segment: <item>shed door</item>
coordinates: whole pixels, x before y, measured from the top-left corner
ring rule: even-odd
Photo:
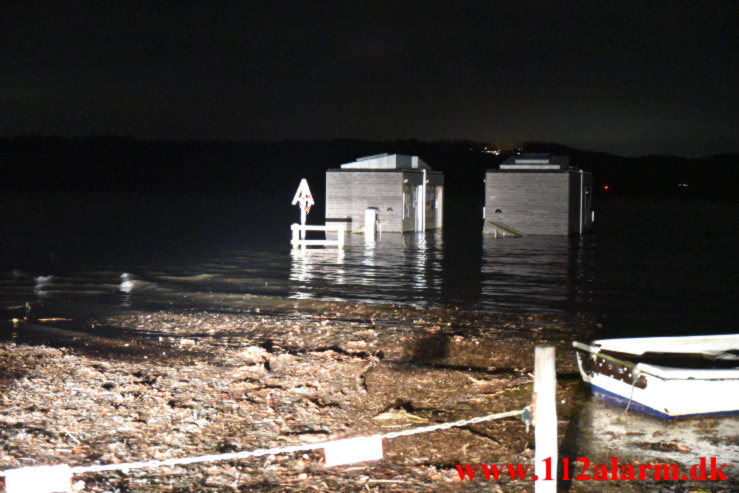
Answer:
[[[443,225],[443,186],[435,186],[435,201],[434,205],[435,213],[435,227],[440,229]]]

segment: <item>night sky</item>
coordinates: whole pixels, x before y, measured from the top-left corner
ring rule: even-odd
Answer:
[[[624,155],[669,154],[692,157],[739,151],[739,4],[736,0],[684,1],[443,1],[233,1],[40,2],[5,1],[0,8],[0,137],[33,134],[66,136],[127,135],[143,139],[258,140],[358,138],[371,140],[420,139],[462,139],[512,146],[528,141],[555,142],[583,149]]]

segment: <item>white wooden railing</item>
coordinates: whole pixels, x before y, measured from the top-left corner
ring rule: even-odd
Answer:
[[[346,230],[346,225],[342,223],[338,223],[330,225],[303,225],[295,223],[291,225],[292,235],[291,244],[293,249],[306,248],[309,246],[335,246],[340,249],[343,249],[344,243],[344,238]],[[337,240],[320,239],[310,240],[306,239],[306,231],[312,231],[337,232]]]

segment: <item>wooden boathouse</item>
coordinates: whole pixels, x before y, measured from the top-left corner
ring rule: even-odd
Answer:
[[[434,171],[418,156],[395,154],[381,154],[359,158],[352,162],[341,165],[339,169],[329,169],[326,173],[326,224],[341,222],[346,223],[346,230],[357,233],[366,231],[370,226],[386,232],[408,232],[442,228],[444,178],[442,173]]]
[[[496,169],[487,171],[485,181],[484,234],[508,236],[535,235],[558,235],[581,234],[591,229],[593,220],[592,199],[592,173],[570,167],[569,157],[550,154],[522,154],[510,157]]]

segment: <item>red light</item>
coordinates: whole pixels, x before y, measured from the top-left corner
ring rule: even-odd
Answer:
[[[609,190],[610,188],[610,186],[608,185],[603,185],[603,189],[605,190]]]

